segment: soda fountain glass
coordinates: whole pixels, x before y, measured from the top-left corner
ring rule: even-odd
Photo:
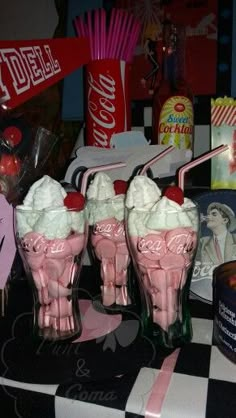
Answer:
[[[194,260],[198,244],[199,230],[199,213],[197,205],[183,209],[182,213],[187,215],[191,222],[190,226],[181,226],[181,222],[176,222],[176,227],[163,228],[158,221],[161,215],[150,210],[126,209],[126,227],[128,244],[143,296],[143,321],[146,332],[154,340],[157,345],[169,348],[175,348],[191,341],[192,335],[192,328],[189,307],[189,292]],[[179,214],[173,210],[167,210],[162,215],[166,220],[166,225],[171,224],[171,219],[178,219]],[[141,226],[137,234],[137,225]]]
[[[78,300],[78,288],[83,258],[87,242],[87,229],[84,211],[77,212],[66,208],[56,208],[50,211],[44,210],[35,210],[26,208],[20,206],[15,209],[15,218],[16,240],[21,258],[22,258],[25,271],[33,292],[33,334],[38,337],[53,341],[78,338],[82,331]],[[22,230],[21,226],[29,225],[31,220],[35,223],[36,219],[41,219],[41,223],[48,223],[48,229],[51,222],[58,221],[58,229],[65,218],[72,220],[72,223],[76,224],[76,228],[72,230],[68,227],[68,233],[66,237],[53,239],[48,238],[46,234],[33,230],[29,227],[29,231],[22,234]]]

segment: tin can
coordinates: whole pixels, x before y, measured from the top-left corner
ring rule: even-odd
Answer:
[[[214,270],[213,277],[213,297],[214,319],[214,342],[226,357],[236,364],[236,261],[230,261],[232,262],[223,263]]]
[[[91,61],[86,68],[86,94],[85,98],[86,104],[85,116],[86,120],[85,139],[85,145],[106,148],[111,148],[111,138],[113,134],[131,130],[131,112],[129,86],[130,72],[131,68],[129,64],[123,61],[112,59]]]

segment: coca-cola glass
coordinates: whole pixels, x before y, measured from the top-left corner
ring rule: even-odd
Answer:
[[[167,210],[162,214],[149,210],[126,209],[126,232],[130,251],[143,295],[143,310],[142,316],[147,334],[154,339],[156,345],[172,348],[180,346],[192,340],[192,327],[188,299],[194,260],[198,244],[199,228],[199,218],[197,205],[183,209],[182,214],[186,214],[191,221],[191,226],[181,226],[181,217],[179,211]]]
[[[126,235],[124,225],[124,218],[118,219],[110,215],[114,204],[114,198],[101,201],[96,201],[96,220],[89,223],[89,230],[88,247],[94,269],[99,279],[100,291],[95,300],[95,304],[97,308],[107,309],[107,312],[112,312],[113,310],[132,309],[136,309],[138,301],[138,291],[130,255],[126,239]],[[87,203],[87,213],[89,218],[89,214],[93,209],[94,203],[91,198]]]
[[[69,339],[73,340],[81,335],[82,330],[78,300],[78,288],[83,258],[87,243],[87,229],[84,211],[77,212],[72,209],[58,208],[46,210],[35,210],[22,206],[16,206],[16,220],[15,224],[16,234],[16,239],[20,255],[22,259],[25,271],[33,292],[34,309],[33,324],[33,332],[34,336],[53,341]],[[61,233],[64,220],[68,227],[67,230],[63,229],[63,234],[64,238],[53,238],[49,236],[49,228],[50,224],[58,225],[57,228]]]
[[[86,103],[85,107],[86,129],[86,145],[107,148],[112,148],[116,146],[112,139],[112,134],[131,130],[131,110],[129,84],[130,86],[130,75],[131,67],[129,63],[115,59],[91,60],[86,67],[85,90]]]

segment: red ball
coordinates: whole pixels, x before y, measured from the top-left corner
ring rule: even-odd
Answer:
[[[0,157],[0,174],[5,175],[13,176],[19,174],[21,167],[21,162],[19,158],[17,156],[9,154],[2,154]]]

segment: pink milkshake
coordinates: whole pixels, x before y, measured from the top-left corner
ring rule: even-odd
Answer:
[[[23,204],[16,207],[16,222],[18,247],[23,260],[25,269],[33,287],[35,306],[35,322],[37,333],[47,339],[61,339],[77,337],[81,332],[81,325],[78,307],[78,281],[82,265],[82,258],[87,242],[84,209],[84,198],[82,194],[77,192],[70,192],[66,193],[60,184],[48,176],[45,176],[32,186],[24,200]]]
[[[89,241],[92,254],[93,262],[98,263],[99,265],[101,281],[101,301],[104,306],[125,306],[131,304],[131,299],[128,290],[128,277],[129,273],[130,257],[127,245],[124,224],[124,201],[127,185],[125,181],[118,180],[113,183],[108,175],[104,172],[100,172],[95,175],[93,180],[90,184],[87,191],[87,200],[86,209],[88,218],[88,222],[90,226]]]
[[[147,303],[147,320],[150,332],[161,345],[171,347],[182,344],[191,338],[191,324],[187,304],[190,276],[198,241],[199,222],[198,217],[198,210],[195,204],[189,199],[184,199],[182,191],[178,187],[170,186],[162,193],[153,181],[144,176],[136,176],[131,183],[126,196],[127,218],[127,234],[130,250]]]

